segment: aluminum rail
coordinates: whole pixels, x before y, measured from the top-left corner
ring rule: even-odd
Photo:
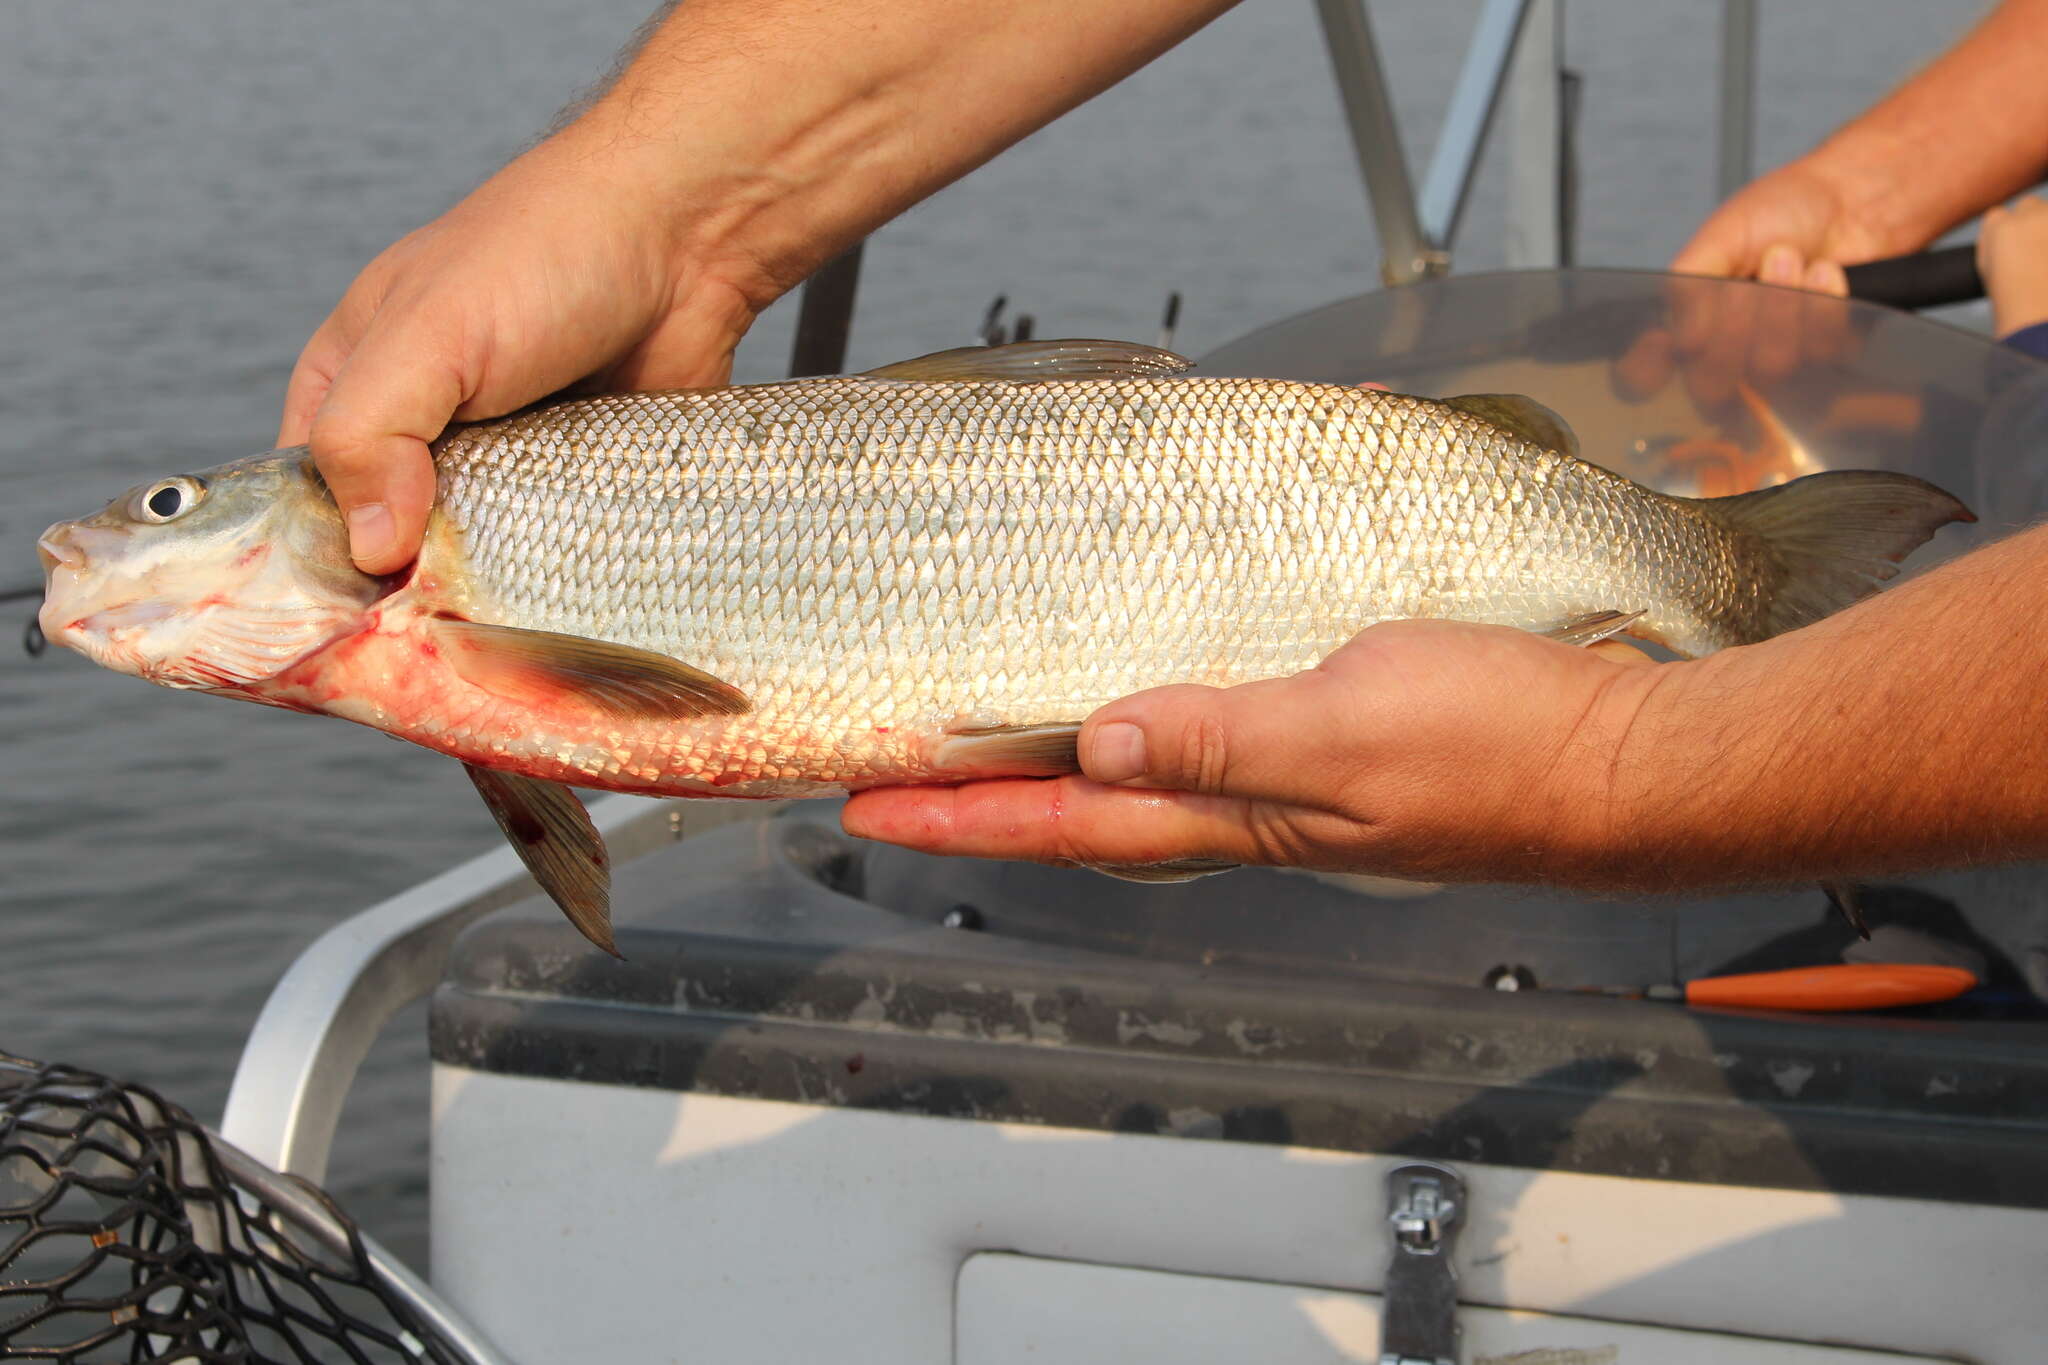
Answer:
[[[1425,237],[1446,254],[1454,241],[1485,144],[1530,6],[1530,0],[1487,0],[1479,15],[1421,190],[1418,210]],[[1555,82],[1554,67],[1546,77]]]
[[[1408,166],[1369,19],[1362,0],[1316,0],[1354,148],[1381,246],[1383,281],[1392,287],[1444,272],[1449,258],[1424,233],[1418,213]]]
[[[217,1133],[207,1131],[207,1139],[228,1178],[284,1214],[343,1263],[354,1259],[349,1233],[316,1198]],[[371,1268],[389,1292],[402,1301],[449,1346],[474,1365],[512,1365],[510,1358],[499,1352],[486,1335],[366,1233],[357,1228],[355,1235]]]
[[[226,1140],[269,1167],[322,1184],[345,1097],[373,1041],[396,1012],[432,991],[442,975],[451,946],[461,930],[488,912],[539,893],[510,846],[471,860],[335,925],[301,953],[274,988],[248,1037],[234,1077],[219,1130]],[[590,812],[617,865],[681,835],[677,803],[613,795],[593,803]]]
[[[1499,102],[1512,77],[1518,87],[1538,82],[1544,89],[1519,101],[1530,126],[1516,141],[1517,164],[1536,146],[1535,167],[1518,170],[1518,184],[1546,174],[1551,182],[1540,194],[1542,219],[1553,226],[1558,218],[1557,62],[1560,0],[1545,0],[1537,24],[1525,25],[1535,0],[1484,0],[1418,200],[1364,0],[1316,0],[1355,153],[1381,245],[1383,282],[1392,287],[1445,273],[1462,215]],[[1544,258],[1520,264],[1556,264],[1560,254],[1554,226],[1538,232],[1534,253]],[[1525,37],[1525,28],[1536,29],[1533,40]],[[1517,214],[1526,209],[1518,192]]]
[[[1727,199],[1751,180],[1753,169],[1755,78],[1758,18],[1756,0],[1723,0],[1720,60],[1717,177],[1718,199]]]
[[[1534,0],[1525,11],[1508,78],[1507,140],[1509,155],[1508,213],[1505,228],[1504,259],[1509,268],[1556,268],[1570,264],[1573,253],[1573,122],[1571,108],[1575,78],[1562,69],[1563,0]]]

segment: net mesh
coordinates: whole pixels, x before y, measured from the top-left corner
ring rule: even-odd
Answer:
[[[302,1181],[283,1186],[301,1206],[294,1212],[234,1178],[200,1124],[149,1089],[62,1065],[36,1063],[0,1054],[0,1357],[67,1362],[190,1362],[194,1365],[271,1362],[440,1362],[461,1365],[468,1357],[436,1336],[372,1268],[356,1227],[325,1194]]]

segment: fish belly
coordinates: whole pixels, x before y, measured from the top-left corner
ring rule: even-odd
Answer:
[[[628,756],[628,775],[564,777],[582,785],[709,795],[800,795],[954,776],[931,766],[935,743],[953,729],[1076,722],[1113,698],[1169,682],[1228,685],[1307,669],[1369,624],[1418,615],[1541,629],[1594,610],[1645,610],[1667,635],[1690,629],[1691,599],[1715,591],[1711,528],[1671,500],[1433,402],[1342,387],[1233,379],[940,384],[845,378],[699,392],[623,395],[581,401],[453,433],[439,445],[440,518],[424,568],[443,606],[480,621],[614,641],[672,656],[734,685],[753,701],[747,716],[659,724],[597,737]],[[592,737],[550,735],[557,748]]]

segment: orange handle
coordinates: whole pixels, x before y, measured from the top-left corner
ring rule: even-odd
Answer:
[[[1977,977],[1964,968],[1917,964],[1842,964],[1698,979],[1684,985],[1687,1004],[1820,1012],[1872,1010],[1945,1001],[1977,986]]]

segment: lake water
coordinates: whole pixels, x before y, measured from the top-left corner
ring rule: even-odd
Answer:
[[[54,6],[10,0],[0,23],[0,590],[38,580],[33,535],[143,478],[212,464],[267,447],[295,352],[363,263],[404,231],[433,216],[534,138],[645,16],[651,0],[366,0],[324,7],[235,0],[99,0]],[[215,1120],[243,1037],[276,977],[309,940],[351,912],[492,845],[497,835],[455,763],[352,727],[174,694],[105,672],[61,650],[31,661],[9,644],[29,609],[0,607],[0,1048],[135,1077]],[[883,230],[871,241],[850,354],[855,369],[966,341],[998,291],[1038,318],[1040,335],[1153,336],[1169,289],[1187,296],[1178,346],[1196,354],[1268,321],[1377,285],[1377,256],[1311,5],[1252,0],[1176,52]],[[1585,74],[1580,261],[1650,267],[1666,261],[1712,204],[1717,5],[1582,3],[1569,10],[1569,60]],[[1984,6],[1814,0],[1763,14],[1758,159],[1768,167],[1810,146],[1954,37]],[[425,1043],[418,1009],[396,1022],[359,1078],[329,1181],[338,1198],[409,1261],[424,1263]],[[1412,156],[1429,147],[1476,5],[1408,2],[1376,14]],[[1504,176],[1489,163],[1468,214],[1459,267],[1499,264]],[[786,361],[793,309],[778,306],[741,351],[741,379],[774,378]]]

